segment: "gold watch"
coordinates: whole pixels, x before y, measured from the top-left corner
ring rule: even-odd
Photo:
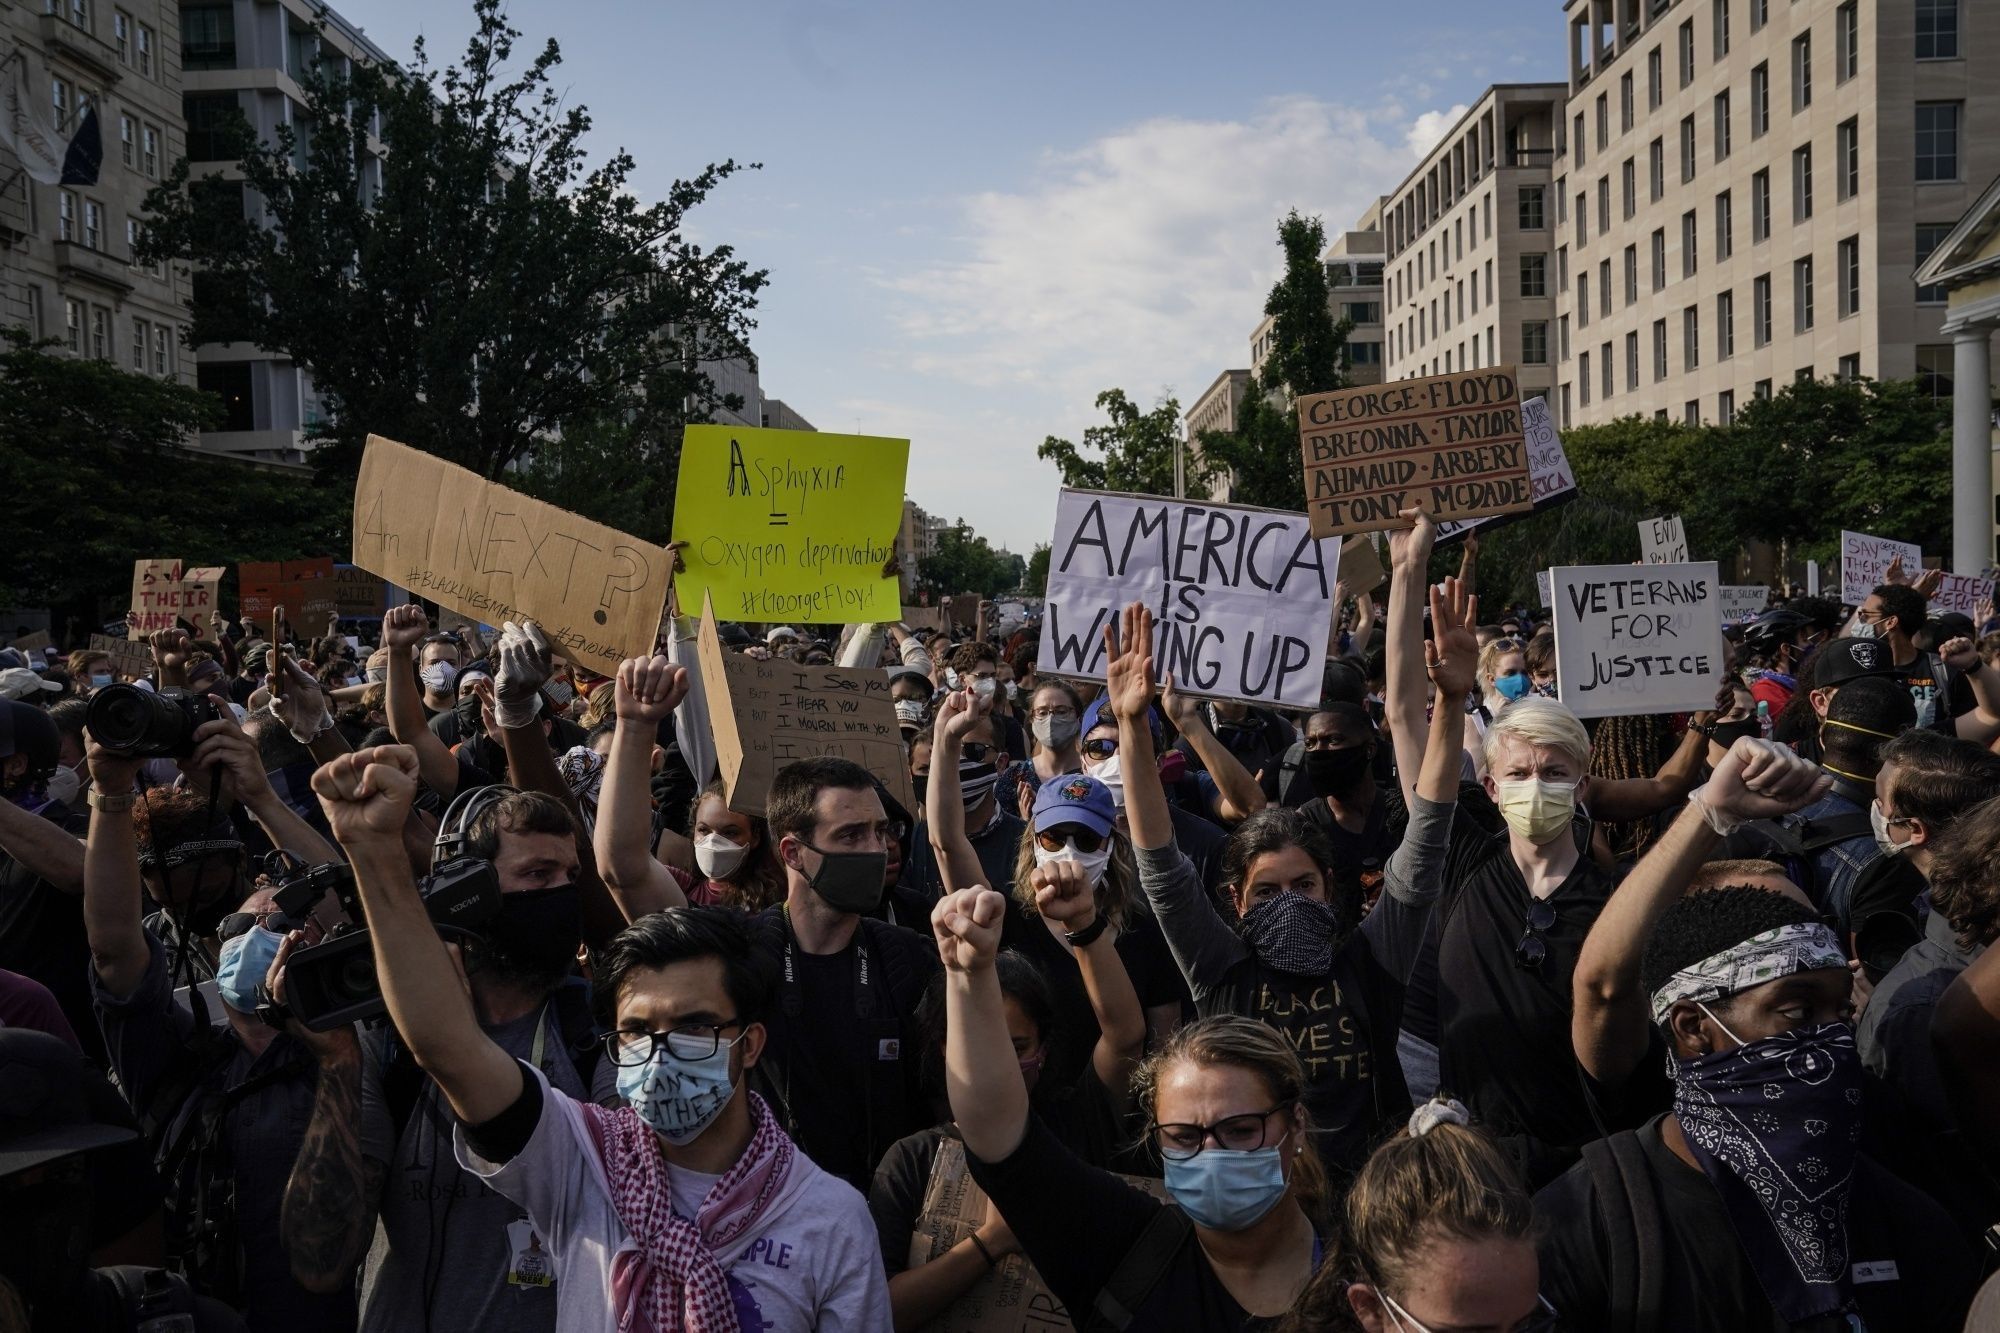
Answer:
[[[128,812],[135,803],[136,797],[130,794],[119,796],[112,796],[93,788],[87,793],[86,801],[91,808],[109,813]]]

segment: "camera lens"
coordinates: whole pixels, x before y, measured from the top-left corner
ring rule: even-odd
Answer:
[[[85,723],[92,737],[107,749],[149,756],[171,755],[183,748],[192,731],[186,711],[177,702],[126,684],[115,684],[96,691],[89,702]]]
[[[335,974],[335,990],[347,1004],[374,997],[379,991],[372,948],[362,948],[342,960]]]

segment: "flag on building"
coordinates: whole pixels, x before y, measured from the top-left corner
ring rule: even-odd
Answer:
[[[41,104],[28,90],[26,57],[17,49],[0,67],[0,143],[12,151],[31,178],[46,185],[94,185],[98,181],[102,158],[102,139],[95,107],[87,108],[74,126],[65,131],[53,126],[40,110]]]

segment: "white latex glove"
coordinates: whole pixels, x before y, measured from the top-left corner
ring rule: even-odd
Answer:
[[[509,730],[529,727],[538,721],[542,707],[540,688],[548,678],[551,667],[551,651],[538,625],[529,620],[519,623],[505,622],[497,645],[498,669],[495,684],[495,717],[501,727]]]

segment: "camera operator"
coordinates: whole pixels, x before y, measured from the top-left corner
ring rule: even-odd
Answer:
[[[317,1035],[291,1024],[282,1032],[256,1015],[294,942],[317,935],[312,922],[295,938],[276,933],[274,889],[264,885],[246,893],[246,859],[239,839],[201,836],[211,782],[220,774],[220,795],[243,805],[272,842],[310,865],[335,860],[334,851],[272,793],[254,745],[226,715],[194,729],[192,754],[180,764],[195,790],[132,794],[140,758],[90,745],[92,818],[85,853],[84,915],[92,957],[94,1000],[117,1081],[141,1118],[168,1187],[168,1258],[200,1291],[245,1308],[254,1327],[343,1331],[354,1328],[356,1303],[351,1274],[366,1232],[358,1226],[333,1262],[324,1261],[332,1246],[287,1204],[287,1184],[312,1120],[341,1119],[350,1138],[362,1131],[360,1051],[351,1028]],[[192,1013],[174,998],[175,977],[213,975],[225,1024],[213,1027],[198,990],[191,992]],[[151,927],[141,920],[141,883],[161,909]],[[143,841],[134,818],[135,808],[147,814]]]

